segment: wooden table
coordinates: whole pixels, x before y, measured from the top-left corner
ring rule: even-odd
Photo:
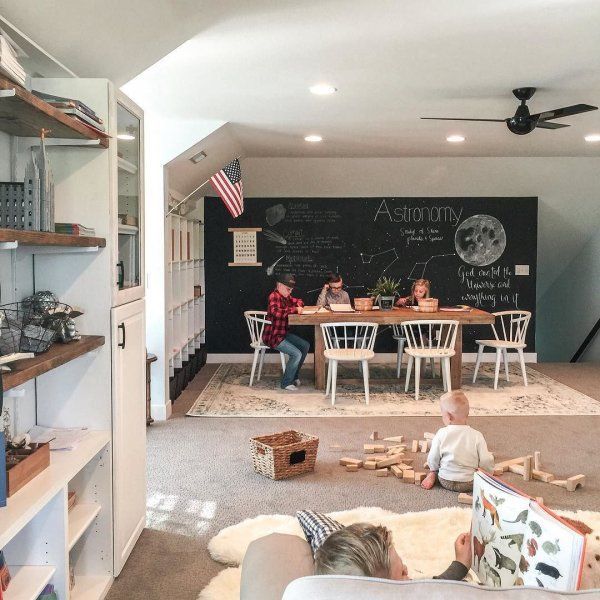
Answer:
[[[309,315],[299,314],[289,315],[289,325],[314,325],[315,341],[314,361],[315,369],[315,389],[325,390],[326,374],[324,351],[324,341],[320,325],[321,323],[344,322],[372,322],[381,325],[389,325],[411,320],[445,320],[449,319],[459,321],[455,346],[455,354],[451,359],[451,383],[452,389],[461,389],[462,361],[462,326],[466,324],[494,324],[494,318],[493,314],[474,308],[469,312],[451,312],[443,311],[424,313],[407,308],[395,308],[390,311],[373,311],[344,313],[322,312]]]

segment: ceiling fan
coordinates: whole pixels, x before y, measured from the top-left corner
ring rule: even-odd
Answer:
[[[512,133],[523,135],[530,133],[536,128],[553,129],[567,127],[570,125],[551,122],[550,120],[578,114],[589,111],[596,110],[598,107],[585,104],[579,104],[534,114],[530,114],[529,109],[526,103],[534,94],[537,88],[533,87],[524,87],[511,90],[520,103],[513,117],[502,119],[443,118],[427,117],[421,117],[421,119],[428,120],[449,120],[472,121],[495,122],[504,122]]]

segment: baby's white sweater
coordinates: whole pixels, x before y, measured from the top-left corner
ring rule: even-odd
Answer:
[[[468,482],[473,480],[475,471],[479,468],[492,472],[494,467],[494,457],[488,450],[484,437],[480,432],[467,425],[449,425],[438,430],[433,440],[427,462],[431,471],[437,471],[440,478],[457,482]]]

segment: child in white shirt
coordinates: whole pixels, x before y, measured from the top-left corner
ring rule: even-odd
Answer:
[[[475,471],[479,468],[491,472],[494,468],[494,457],[488,450],[484,437],[480,432],[467,425],[469,413],[469,403],[467,398],[461,390],[447,392],[441,397],[440,405],[444,427],[438,430],[433,440],[427,462],[431,471],[421,484],[424,489],[431,489],[435,483],[437,477],[441,486],[449,490],[457,492],[472,492]]]

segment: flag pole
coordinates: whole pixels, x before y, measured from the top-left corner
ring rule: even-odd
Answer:
[[[182,200],[179,202],[171,209],[166,213],[165,218],[167,217],[179,208],[179,206],[183,204],[189,200],[191,196],[192,196],[205,185],[210,182],[212,176],[198,186]],[[235,160],[239,160],[241,157],[241,155],[234,158],[231,162]]]

